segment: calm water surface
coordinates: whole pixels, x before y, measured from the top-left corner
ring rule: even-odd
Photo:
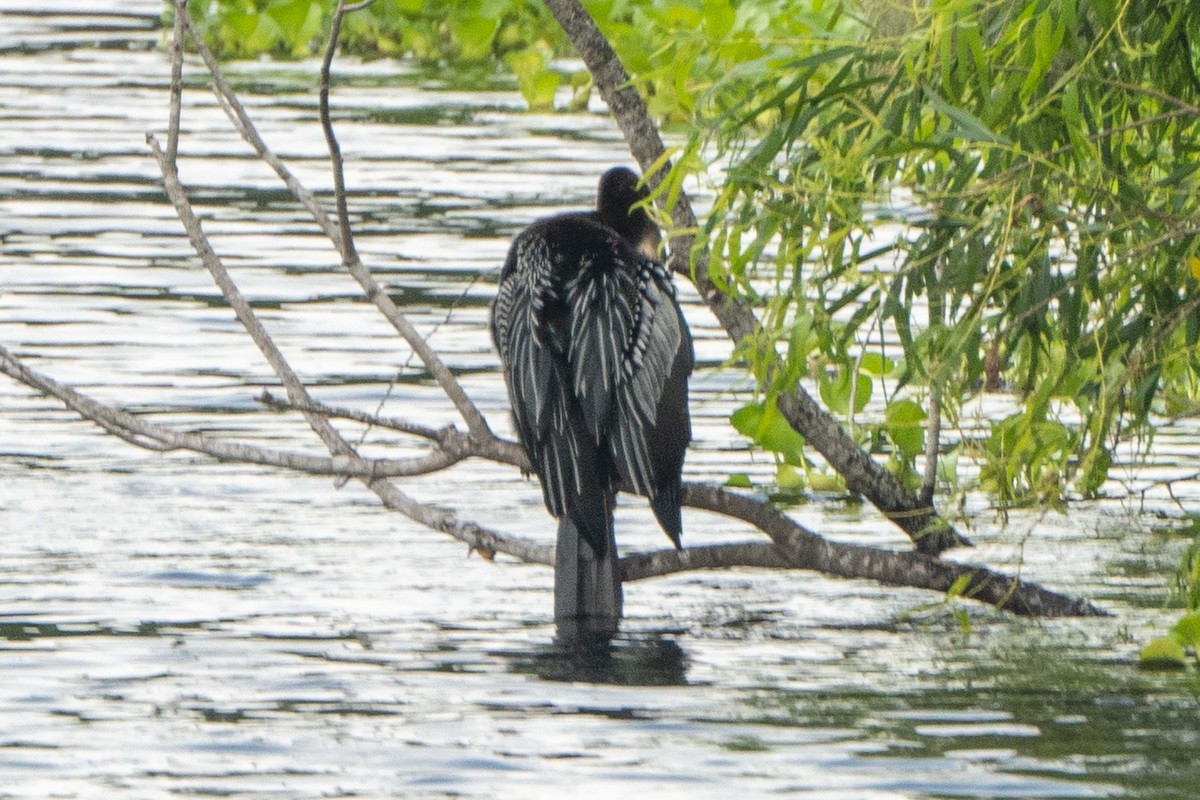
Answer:
[[[1162,428],[1155,465],[1113,492],[1146,491],[1146,503],[1112,500],[1057,515],[1013,515],[1005,527],[973,499],[974,558],[1095,599],[1116,613],[1112,619],[1031,623],[972,607],[967,635],[930,594],[812,576],[741,571],[680,576],[628,586],[626,635],[604,663],[572,663],[553,652],[549,570],[467,556],[464,546],[385,511],[361,486],[130,448],[5,378],[0,399],[0,797],[529,797],[552,796],[899,798],[1195,798],[1200,781],[1200,705],[1193,675],[1145,674],[1132,667],[1139,646],[1163,628],[1164,575],[1186,542],[1159,515],[1175,509],[1160,481],[1200,472],[1195,425]],[[143,141],[145,132],[165,127],[166,74],[154,1],[40,3],[0,0],[0,341],[47,374],[167,425],[267,446],[323,452],[300,419],[261,412],[253,397],[276,383],[191,254]],[[547,211],[586,204],[602,168],[629,160],[613,124],[601,114],[528,115],[505,87],[466,88],[392,64],[344,64],[335,98],[362,255],[446,356],[497,428],[506,429],[504,392],[485,330],[486,304],[512,232]],[[322,401],[441,423],[455,418],[287,195],[233,134],[192,67],[181,169],[210,235],[283,349]],[[318,191],[330,184],[315,116],[314,64],[236,66],[233,77],[271,145]],[[688,301],[701,366],[694,380],[697,437],[687,475],[714,481],[734,470],[769,475],[770,464],[742,450],[722,420],[745,397],[737,373],[719,368],[729,348],[702,308]],[[551,538],[537,488],[504,468],[468,462],[446,475],[405,484],[415,494],[516,534]],[[820,501],[796,509],[799,519],[836,538],[903,547],[903,539],[868,510]],[[642,550],[665,544],[650,515],[633,501],[618,511],[623,546]],[[724,520],[688,512],[688,541],[712,543],[745,534]],[[391,435],[344,427],[368,452],[397,452]],[[1200,508],[1195,480],[1171,486],[1185,508]]]

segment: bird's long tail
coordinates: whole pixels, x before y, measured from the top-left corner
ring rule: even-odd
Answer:
[[[555,616],[559,639],[575,642],[609,638],[616,633],[622,613],[622,594],[610,505],[608,517],[608,544],[603,555],[598,556],[590,543],[583,537],[569,515],[565,514],[559,519],[555,572]]]

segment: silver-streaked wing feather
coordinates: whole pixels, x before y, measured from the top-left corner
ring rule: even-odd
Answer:
[[[648,431],[656,425],[661,401],[680,347],[684,345],[682,329],[669,276],[658,263],[646,259],[639,264],[637,312],[624,358],[616,395],[617,425],[620,435],[614,439],[611,450],[618,468],[639,492],[653,495],[655,486],[664,476],[656,475],[654,466],[657,462]]]

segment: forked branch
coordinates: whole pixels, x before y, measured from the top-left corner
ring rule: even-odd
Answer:
[[[348,214],[345,210],[345,198],[340,153],[335,138],[326,138],[331,144],[336,183],[342,188],[337,193],[341,221],[332,220],[317,200],[267,146],[226,80],[218,62],[194,28],[186,10],[186,0],[175,0],[175,15],[203,60],[212,78],[212,89],[238,133],[276,173],[313,218],[338,251],[345,267],[371,301],[418,356],[463,418],[471,432],[480,435],[490,432],[485,419],[467,395],[452,372],[374,278],[359,257],[349,236]],[[346,9],[340,2],[335,17],[334,35],[340,27],[341,16],[366,4],[358,4]],[[322,66],[322,83],[328,91],[331,58],[327,57]],[[327,104],[322,108],[327,137],[332,136]],[[332,53],[336,48],[336,41],[329,41],[325,53]]]
[[[688,571],[742,567],[815,571],[836,577],[873,580],[887,584],[944,592],[964,578],[968,583],[964,596],[1017,613],[1052,617],[1104,614],[1090,604],[990,570],[947,562],[920,554],[831,542],[803,527],[763,500],[712,486],[686,482],[682,497],[687,506],[741,521],[767,534],[772,541],[745,541],[630,554],[621,559],[622,580],[633,581]],[[455,515],[418,502],[397,490],[385,477],[404,475],[402,460],[364,459],[356,454],[324,458],[217,440],[212,437],[173,431],[97,401],[28,367],[8,350],[0,346],[0,372],[57,399],[83,417],[132,444],[152,450],[183,450],[204,454],[220,460],[281,468],[319,476],[332,475],[358,479],[378,494],[385,505],[430,528],[446,532],[484,554],[502,553],[529,563],[553,564],[553,548],[458,520]],[[392,426],[438,442],[439,449],[424,459],[431,463],[442,453],[452,462],[473,456],[528,469],[524,453],[517,444],[490,436],[480,440],[453,428],[434,430],[404,422]],[[330,418],[350,418],[375,426],[388,426],[390,421],[309,402],[304,412]],[[272,405],[292,407],[291,403],[271,399]]]

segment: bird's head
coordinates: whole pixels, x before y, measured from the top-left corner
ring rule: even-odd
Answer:
[[[661,239],[660,231],[644,207],[637,206],[649,197],[649,192],[645,186],[639,184],[638,174],[625,167],[615,167],[605,172],[600,181],[597,199],[597,214],[600,220],[614,230],[631,245],[649,258],[657,259],[661,257],[659,250]]]

